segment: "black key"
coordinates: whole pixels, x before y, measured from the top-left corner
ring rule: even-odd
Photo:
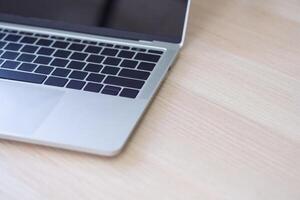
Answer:
[[[20,44],[14,43],[11,43],[7,44],[7,45],[4,49],[6,50],[17,51],[21,49],[22,45]]]
[[[16,69],[20,63],[21,62],[11,61],[6,61],[2,64],[1,68],[12,69]]]
[[[42,46],[50,46],[54,41],[53,40],[45,39],[42,39],[38,40],[39,41],[35,44]]]
[[[86,82],[82,81],[75,80],[71,80],[67,85],[66,87],[72,89],[81,90],[84,86]]]
[[[22,31],[20,31],[19,34],[24,35],[30,36],[34,34],[33,33]]]
[[[4,38],[6,34],[4,33],[0,33],[0,40]]]
[[[51,36],[52,39],[61,40],[65,40],[65,38],[60,36]]]
[[[69,42],[57,41],[51,46],[57,48],[64,49],[68,47],[70,43]]]
[[[46,65],[50,63],[52,59],[51,57],[43,56],[38,56],[34,61],[34,63],[39,64],[41,64]]]
[[[68,58],[70,56],[71,52],[72,51],[62,50],[57,50],[53,56],[56,57],[64,58]]]
[[[34,71],[34,70],[37,66],[38,65],[27,63],[22,63],[18,69],[18,70],[30,72]]]
[[[102,56],[94,55],[90,55],[87,60],[88,62],[97,63],[95,64],[100,64],[104,59],[104,57]]]
[[[4,61],[3,59],[0,59],[0,67],[1,65]],[[0,55],[1,55],[1,54],[0,53]]]
[[[91,73],[87,78],[86,80],[88,81],[100,83],[104,80],[105,76],[105,75]]]
[[[131,49],[129,48],[131,47],[121,45],[116,45],[115,48],[127,50]]]
[[[123,58],[129,58],[129,59],[133,58],[133,57],[135,54],[136,53],[132,51],[128,51],[122,50],[124,51],[120,51],[120,54],[119,52],[118,57]]]
[[[84,80],[85,78],[88,74],[87,72],[75,71],[74,71],[70,74],[69,78],[81,80]]]
[[[19,31],[8,29],[4,29],[3,32],[10,33],[17,33]]]
[[[107,66],[100,72],[104,74],[117,75],[120,69],[121,68],[115,67],[111,67]]]
[[[106,48],[101,52],[102,55],[109,56],[113,56],[118,55],[116,54],[120,51],[116,49]]]
[[[5,41],[16,42],[20,40],[21,38],[21,36],[12,34],[7,35],[4,39]]]
[[[52,55],[55,50],[56,49],[51,48],[44,47],[40,48],[38,52],[37,53],[37,54],[44,55],[48,55],[48,56]]]
[[[138,62],[139,61],[128,60],[124,60],[121,64],[120,66],[122,67],[129,68],[135,68],[137,66]]]
[[[0,50],[0,55],[5,51]]]
[[[120,87],[110,86],[106,85],[108,86],[105,86],[101,92],[102,94],[106,94],[116,96],[118,95],[121,89]]]
[[[67,77],[71,71],[71,70],[60,68],[55,69],[52,74],[52,75],[62,77]]]
[[[44,84],[47,85],[60,87],[64,87],[68,81],[68,79],[56,77],[52,77],[52,76],[50,77],[46,80]]]
[[[22,52],[29,53],[35,53],[37,51],[38,47],[36,46],[29,45],[25,45],[20,51]]]
[[[81,41],[81,40],[73,38],[67,38],[67,41],[80,43]]]
[[[1,58],[13,60],[17,58],[19,55],[19,53],[15,52],[7,51],[3,53],[1,57]]]
[[[92,53],[96,54],[101,53],[99,52],[103,49],[101,47],[93,46],[88,46],[85,50],[85,52],[90,53]]]
[[[151,63],[141,62],[138,67],[138,69],[149,71],[153,71],[153,70],[155,66],[155,64]]]
[[[90,63],[85,67],[84,71],[91,72],[95,72],[96,73],[100,72],[103,67],[104,66]]]
[[[131,50],[136,51],[142,52],[146,52],[148,50],[141,48],[137,48],[133,47],[132,49],[131,47]]]
[[[60,67],[65,67],[68,63],[69,61],[65,59],[55,58],[57,59],[54,59],[50,65]]]
[[[35,36],[39,37],[48,38],[49,36],[50,35],[40,33],[36,33]]]
[[[68,68],[72,69],[81,70],[83,69],[86,63],[84,62],[75,61],[71,61],[67,67]]]
[[[104,81],[105,84],[107,84],[119,86],[127,87],[131,88],[140,89],[142,88],[145,82],[143,81],[130,79],[118,77],[110,76],[108,76]]]
[[[136,98],[139,92],[138,90],[128,89],[129,88],[124,88],[120,94],[120,96],[130,98]]]
[[[0,78],[11,80],[21,81],[25,82],[41,84],[46,78],[46,76],[42,75],[34,74],[30,73],[26,73],[18,71],[13,71],[2,69],[0,69]]]
[[[27,36],[25,37],[20,41],[21,43],[32,44],[36,42],[37,40],[37,38]]]
[[[102,42],[98,44],[101,46],[109,47],[113,47],[115,45],[111,44],[110,44]]]
[[[109,65],[118,66],[120,64],[121,60],[122,59],[117,58],[107,57],[104,62],[104,64]]]
[[[84,40],[83,42],[84,44],[97,45],[97,42]]]
[[[135,57],[136,61],[137,60],[152,62],[158,62],[160,58],[160,57],[161,56],[157,55],[142,53],[138,53]]]
[[[89,54],[84,53],[80,53],[76,52],[72,54],[70,58],[70,59],[82,61],[86,59],[88,55]]]
[[[71,44],[68,49],[71,50],[78,51],[82,51],[86,46],[87,45],[77,44]]]
[[[0,49],[4,47],[7,43],[2,41],[0,41]]]
[[[54,68],[52,67],[47,66],[43,65],[40,65],[35,71],[35,73],[38,73],[48,75],[52,72]]]
[[[17,59],[18,61],[27,62],[31,62],[37,57],[35,55],[29,54],[21,54]]]
[[[89,83],[85,86],[84,90],[86,91],[98,93],[100,92],[103,86],[102,84],[90,83]]]
[[[147,52],[155,54],[159,54],[160,55],[164,53],[163,51],[155,50],[150,50]]]
[[[149,78],[150,74],[149,72],[140,71],[128,69],[122,69],[120,73],[119,72],[119,76],[123,76],[124,77],[138,79],[147,80]]]

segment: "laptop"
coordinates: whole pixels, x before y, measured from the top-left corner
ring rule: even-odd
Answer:
[[[0,0],[0,138],[3,139],[48,146],[106,156],[114,156],[121,152],[163,81],[183,45],[185,34],[190,3],[188,0],[41,0]]]

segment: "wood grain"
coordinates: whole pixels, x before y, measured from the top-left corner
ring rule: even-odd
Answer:
[[[74,199],[72,200],[93,199],[118,200],[122,199],[197,200],[300,200],[300,36],[300,1],[294,0],[193,0],[186,45],[153,104],[126,149],[119,157],[111,159],[54,149],[0,140],[0,199],[7,200]]]

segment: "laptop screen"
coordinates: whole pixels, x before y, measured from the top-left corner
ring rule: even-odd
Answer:
[[[136,39],[145,39],[160,40],[174,42],[180,42],[182,37],[188,0],[8,0],[0,0],[0,21],[18,22],[24,24],[35,25],[96,34],[100,34],[118,36],[130,36]]]

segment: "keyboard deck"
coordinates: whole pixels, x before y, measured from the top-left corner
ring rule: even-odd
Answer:
[[[136,98],[142,88],[154,69],[164,52],[152,49],[147,49],[130,46],[125,46],[111,43],[82,40],[51,35],[5,29],[0,29],[0,79],[5,79],[30,83],[71,89],[129,98]]]

